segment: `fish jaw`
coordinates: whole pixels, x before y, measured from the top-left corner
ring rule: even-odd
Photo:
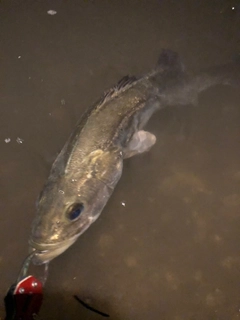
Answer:
[[[71,238],[61,242],[53,244],[50,244],[38,243],[33,240],[30,240],[29,243],[30,247],[30,251],[34,251],[36,252],[32,260],[33,264],[38,265],[44,264],[49,262],[64,252],[77,240],[78,236],[78,235]]]

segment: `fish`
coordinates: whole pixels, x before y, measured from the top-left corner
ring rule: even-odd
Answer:
[[[199,93],[213,85],[220,84],[232,85],[233,71],[236,71],[234,67],[228,72],[223,68],[215,68],[211,71],[201,73],[195,76],[189,76],[178,54],[165,48],[161,53],[155,68],[142,77],[128,76],[123,77],[115,86],[105,92],[100,99],[86,110],[59,154],[53,164],[48,178],[37,200],[36,213],[32,226],[29,241],[29,249],[35,251],[33,264],[42,264],[47,263],[61,254],[71,246],[90,226],[98,218],[113,192],[122,174],[124,159],[149,151],[156,144],[156,136],[144,130],[144,126],[155,112],[172,105],[196,105]]]

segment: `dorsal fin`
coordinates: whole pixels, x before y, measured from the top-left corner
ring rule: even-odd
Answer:
[[[127,75],[125,76],[121,79],[120,79],[115,87],[118,91],[124,88],[129,85],[130,85],[138,79],[134,76],[131,76]]]
[[[119,92],[129,86],[136,81],[137,81],[137,78],[135,76],[131,76],[127,75],[128,76],[124,76],[123,78],[119,80],[117,84],[105,92],[102,98],[99,100],[98,105],[104,104],[103,103],[117,95]]]

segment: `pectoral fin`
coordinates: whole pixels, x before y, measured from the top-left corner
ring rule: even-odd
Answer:
[[[142,130],[140,130],[134,134],[127,147],[124,151],[124,158],[128,158],[133,156],[147,151],[154,145],[156,141],[156,137],[152,133]]]

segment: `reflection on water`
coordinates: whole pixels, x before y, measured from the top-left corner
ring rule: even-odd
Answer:
[[[227,319],[236,320],[240,318],[239,305],[240,258],[239,254],[240,188],[239,144],[240,130],[239,94],[236,89],[216,87],[201,95],[198,107],[187,106],[180,109],[176,107],[158,113],[147,126],[157,137],[157,143],[149,153],[126,160],[122,179],[99,220],[66,252],[51,263],[50,274],[45,291],[45,299],[41,313],[42,319],[102,319],[102,316],[87,310],[73,298],[74,293],[89,305],[110,315],[111,320],[133,319],[202,320]],[[188,67],[197,69],[226,61],[239,50],[237,39],[239,27],[238,10],[233,14],[224,1],[181,2],[171,1],[132,1],[100,2],[90,1],[65,3],[53,1],[50,6],[45,3],[35,2],[30,4],[4,3],[0,9],[4,15],[1,21],[0,35],[5,44],[1,52],[1,123],[0,130],[1,144],[0,172],[1,246],[0,262],[1,274],[1,299],[16,276],[22,261],[27,253],[27,242],[34,209],[34,202],[47,176],[53,159],[61,148],[79,116],[106,88],[127,73],[137,73],[149,70],[162,47],[169,47],[181,53]],[[52,17],[46,13],[50,9],[58,12]],[[21,138],[23,143],[17,143],[16,138]]]

